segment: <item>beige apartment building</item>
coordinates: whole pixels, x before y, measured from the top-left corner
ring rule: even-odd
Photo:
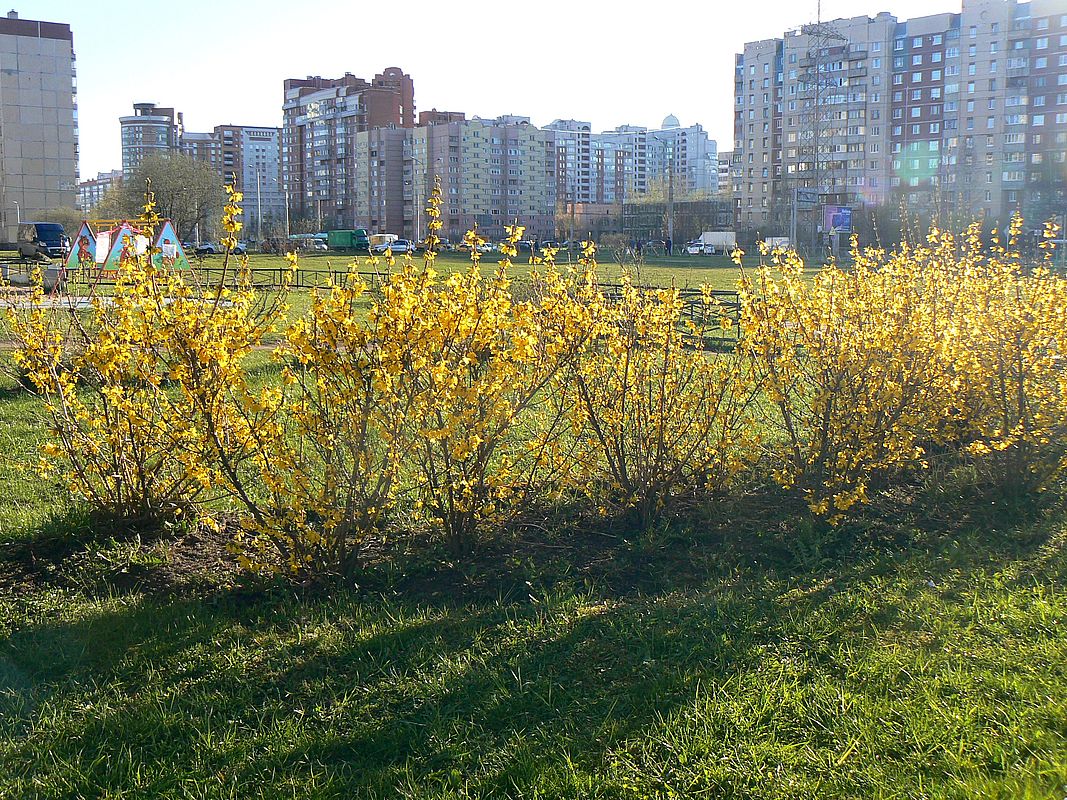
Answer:
[[[44,211],[58,207],[74,207],[78,180],[77,125],[75,86],[75,61],[71,28],[65,24],[22,19],[13,11],[0,20],[0,210],[6,243],[15,241],[17,220],[33,221]]]
[[[527,228],[528,235],[549,238],[552,234],[555,203],[552,136],[530,124],[528,117],[505,116],[493,119],[466,119],[456,112],[433,112],[420,116],[420,125],[411,129],[392,126],[361,132],[355,136],[356,225],[374,232],[390,232],[414,240],[426,237],[424,208],[438,178],[442,187],[441,236],[455,242],[476,225],[481,235],[494,241],[504,237],[504,227],[517,222]]]

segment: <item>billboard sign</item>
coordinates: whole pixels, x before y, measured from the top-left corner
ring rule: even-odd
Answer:
[[[849,207],[827,205],[824,210],[824,221],[823,230],[827,232],[848,234],[852,232],[852,209]]]

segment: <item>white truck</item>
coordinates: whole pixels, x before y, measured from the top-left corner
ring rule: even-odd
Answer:
[[[791,250],[793,246],[791,239],[786,236],[780,236],[776,237],[765,237],[764,242],[768,249]]]
[[[686,252],[691,255],[706,254],[720,254],[732,252],[736,247],[736,234],[732,231],[706,231],[686,245]]]

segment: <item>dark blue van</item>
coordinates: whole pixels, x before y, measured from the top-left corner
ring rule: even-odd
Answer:
[[[36,222],[20,222],[18,227],[17,244],[20,257],[36,259],[42,257],[65,259],[69,253],[70,247],[70,240],[65,234],[62,225],[56,223]]]

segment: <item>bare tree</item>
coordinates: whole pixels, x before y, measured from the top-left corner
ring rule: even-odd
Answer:
[[[91,212],[93,219],[134,219],[142,212],[146,180],[150,179],[160,217],[171,219],[180,238],[190,238],[199,224],[202,239],[211,238],[225,199],[223,178],[210,165],[188,156],[178,153],[147,156],[128,179],[120,186],[111,188]]]

